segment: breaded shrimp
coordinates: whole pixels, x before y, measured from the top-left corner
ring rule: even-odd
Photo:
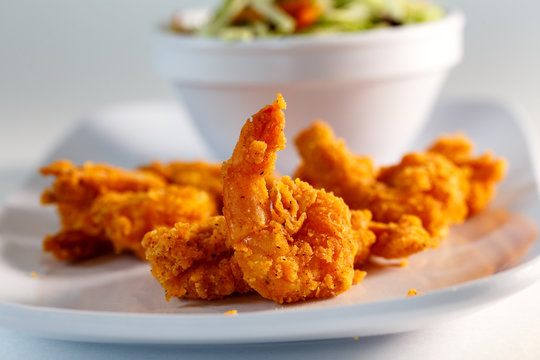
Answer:
[[[140,244],[144,234],[158,226],[171,226],[178,221],[199,222],[210,216],[216,215],[221,208],[221,199],[217,200],[205,191],[192,186],[167,185],[169,179],[156,171],[140,170],[128,170],[104,164],[86,163],[82,166],[77,166],[66,160],[60,160],[40,170],[43,176],[51,175],[56,177],[55,181],[42,195],[42,204],[56,204],[61,221],[62,229],[57,235],[46,237],[43,246],[45,251],[52,252],[55,257],[61,260],[78,260],[95,256],[113,250],[118,253],[125,251],[132,252],[144,259],[144,252]],[[219,176],[219,165],[215,171]]]
[[[242,277],[242,272],[232,255],[232,251],[227,244],[227,227],[223,216],[217,216],[206,219],[202,224],[177,223],[171,228],[162,227],[147,233],[144,238],[142,244],[146,250],[146,258],[150,263],[153,275],[161,284],[165,291],[167,300],[173,297],[193,299],[219,299],[234,293],[245,293],[251,290]]]
[[[146,192],[132,193],[109,193],[96,199],[91,208],[90,212],[93,222],[101,227],[105,236],[112,242],[116,253],[127,251],[136,254],[141,260],[145,258],[144,251],[141,242],[146,232],[162,226],[171,226],[180,221],[190,223],[200,223],[209,217],[217,214],[215,203],[208,193],[190,186],[180,186],[170,185],[164,188],[150,190]]]
[[[468,214],[467,201],[467,195],[469,191],[469,184],[461,169],[443,156],[438,154],[427,152],[423,153],[413,153],[405,155],[399,164],[381,169],[375,182],[368,189],[360,190],[368,193],[370,201],[365,204],[373,213],[375,221],[388,222],[396,222],[404,215],[414,215],[420,218],[424,227],[435,239],[440,240],[447,236],[450,226],[464,221]]]
[[[80,230],[63,230],[57,234],[46,236],[43,243],[43,251],[52,253],[57,260],[64,261],[84,260],[112,252],[113,248],[111,242],[107,238],[102,235],[91,235]]]
[[[435,246],[434,240],[426,232],[421,230],[422,224],[400,221],[401,216],[409,213],[409,209],[405,208],[400,201],[407,201],[407,196],[402,196],[402,200],[398,199],[399,192],[376,180],[378,172],[370,158],[356,156],[349,152],[343,140],[336,139],[329,127],[321,121],[317,121],[297,137],[296,144],[303,159],[302,163],[296,172],[296,176],[308,182],[317,188],[324,188],[343,198],[352,209],[369,209],[370,219],[372,210],[373,217],[377,222],[373,228],[368,224],[369,230],[376,230],[376,237],[375,244],[380,241],[380,245],[373,247],[378,256],[390,258],[410,256],[415,252],[428,247]],[[357,255],[355,262],[355,266],[361,265],[372,252],[372,243],[367,243]],[[353,221],[358,218],[358,213],[353,210]],[[370,239],[364,235],[361,239]],[[423,218],[429,220],[428,214]],[[382,232],[383,225],[386,231]],[[364,218],[364,224],[368,221]],[[437,213],[438,208],[433,211]]]
[[[441,136],[428,150],[429,152],[441,154],[458,166],[465,172],[469,183],[469,191],[467,197],[467,204],[470,215],[476,214],[484,209],[495,194],[497,183],[503,179],[506,171],[507,165],[504,159],[495,159],[492,153],[488,152],[476,158],[472,158],[473,144],[466,136],[460,134],[452,136]]]
[[[143,191],[162,187],[167,183],[161,177],[151,173],[143,171],[132,171],[119,168],[104,164],[99,164],[88,162],[79,167],[66,160],[60,160],[40,169],[40,173],[44,176],[55,176],[56,178],[52,186],[44,191],[41,198],[43,204],[49,204],[61,202],[68,203],[87,204],[91,202],[98,196],[113,191]]]
[[[358,249],[355,255],[354,265],[357,267],[363,264],[367,260],[371,253],[371,248],[376,240],[375,234],[369,228],[372,221],[372,213],[368,210],[351,210],[351,223],[353,230],[353,237],[358,243]]]
[[[372,213],[368,210],[351,210],[352,217],[351,220],[355,239],[360,242],[358,251],[355,258],[355,267],[362,266],[370,255],[374,255],[387,258],[400,258],[407,257],[428,247],[434,247],[434,240],[423,227],[421,221],[418,217],[411,215],[403,215],[398,222],[383,223],[372,221]]]
[[[354,240],[350,212],[343,200],[323,190],[316,190],[307,183],[285,177],[273,183],[268,191],[264,175],[273,172],[277,152],[285,147],[285,138],[283,132],[285,121],[282,110],[286,105],[279,94],[278,99],[271,105],[265,107],[244,125],[232,156],[222,167],[224,191],[224,213],[235,258],[243,273],[244,280],[262,296],[280,303],[294,302],[311,298],[325,298],[334,296],[350,288],[354,277],[353,263],[358,247],[358,242]]]
[[[164,178],[169,183],[179,185],[189,185],[206,191],[215,199],[217,208],[221,211],[222,205],[221,164],[217,164],[200,161],[191,162],[175,161],[166,164],[156,161],[148,165],[141,167],[141,170],[152,172]]]
[[[352,209],[363,209],[367,201],[367,195],[364,196],[364,192],[357,190],[368,188],[375,180],[378,171],[375,167],[371,158],[356,156],[349,151],[344,141],[335,137],[330,127],[325,123],[319,120],[314,122],[311,126],[300,133],[295,140],[302,162],[295,172],[295,176],[309,183],[316,188],[323,188],[332,192],[337,196],[342,197]]]
[[[397,223],[389,223],[371,222],[368,229],[374,233],[376,240],[370,250],[370,254],[383,257],[388,259],[397,258],[403,258],[431,247],[435,247],[438,243],[436,239],[432,237],[424,228],[421,221],[418,217],[411,215],[402,215]]]
[[[58,208],[62,223],[62,229],[59,234],[46,237],[43,245],[44,251],[52,252],[55,257],[60,260],[79,260],[103,254],[108,250],[113,250],[118,253],[127,251],[133,253],[144,260],[144,251],[140,243],[145,233],[160,226],[173,226],[177,221],[194,222],[202,222],[208,217],[218,214],[214,200],[206,192],[193,187],[169,185],[161,188],[135,192],[109,192],[96,198],[93,202],[87,205],[80,205],[60,202]]]
[[[409,244],[408,249],[436,246],[436,242],[446,236],[450,225],[462,222],[466,217],[484,208],[493,195],[496,183],[502,178],[505,166],[503,160],[492,158],[489,154],[475,159],[470,155],[471,142],[462,137],[445,137],[426,152],[406,154],[399,164],[376,171],[368,158],[360,158],[350,153],[342,140],[336,139],[329,126],[319,121],[301,133],[295,141],[303,161],[296,173],[298,177],[318,188],[323,188],[343,198],[352,209],[369,209],[373,214],[373,219],[378,222],[391,223],[399,223],[402,215],[414,215],[420,219],[423,226],[434,239],[426,244]],[[425,239],[422,235],[419,239]]]
[[[162,177],[170,184],[185,185],[193,186],[206,191],[215,199],[217,209],[220,214],[223,206],[223,192],[221,174],[221,164],[214,164],[201,161],[191,162],[174,161],[170,163],[166,164],[156,161],[139,169],[152,172]],[[276,174],[265,174],[267,183],[271,183],[277,178]]]

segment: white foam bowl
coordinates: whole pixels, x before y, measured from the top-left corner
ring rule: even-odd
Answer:
[[[278,156],[278,170],[289,173],[299,161],[291,141],[299,131],[319,118],[329,122],[339,137],[343,137],[355,153],[372,155],[380,162],[394,161],[410,144],[424,124],[449,72],[462,58],[464,17],[460,12],[452,11],[440,20],[427,23],[359,32],[325,35],[302,35],[277,38],[262,38],[247,42],[227,42],[217,39],[175,34],[163,29],[157,31],[152,59],[157,72],[171,81],[200,131],[220,159],[228,159],[238,138],[240,129],[247,118],[265,104],[272,102],[278,92],[282,93],[288,105],[286,135],[290,142],[288,148]],[[197,22],[206,17],[207,11],[194,10],[182,13],[185,21]]]

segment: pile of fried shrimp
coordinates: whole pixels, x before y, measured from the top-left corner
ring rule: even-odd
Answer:
[[[61,261],[73,262],[111,253],[131,253],[150,264],[152,273],[165,290],[166,298],[199,299],[220,299],[232,294],[255,292],[278,303],[288,303],[336,296],[362,280],[366,273],[363,269],[369,258],[402,259],[425,249],[436,247],[448,234],[450,227],[483,210],[494,196],[497,183],[504,177],[506,162],[488,152],[478,157],[473,156],[472,142],[462,134],[442,136],[425,151],[406,154],[397,165],[377,168],[370,157],[354,155],[324,121],[316,121],[296,137],[295,144],[301,157],[301,163],[292,177],[278,177],[274,172],[277,152],[285,148],[285,102],[279,93],[277,99],[246,121],[230,159],[221,164],[202,162],[156,162],[131,170],[89,162],[79,166],[62,159],[40,169],[41,175],[54,177],[54,181],[41,195],[42,204],[55,204],[61,221],[61,231],[45,237],[42,248]]]

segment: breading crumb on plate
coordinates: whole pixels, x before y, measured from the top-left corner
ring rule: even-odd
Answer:
[[[408,291],[407,296],[411,296],[422,295],[425,293],[417,291],[417,290],[413,288]]]
[[[363,281],[367,274],[367,272],[365,271],[359,270],[355,270],[353,280],[353,284],[357,284]]]

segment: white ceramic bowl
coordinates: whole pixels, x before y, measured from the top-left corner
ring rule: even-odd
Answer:
[[[277,38],[256,39],[250,42],[226,42],[219,39],[180,35],[161,30],[157,33],[153,59],[156,70],[172,82],[199,129],[220,159],[228,159],[237,140],[241,127],[248,117],[264,105],[273,101],[278,91],[282,93],[288,105],[286,135],[289,140],[289,147],[278,156],[278,169],[285,173],[291,172],[298,160],[292,141],[298,132],[319,118],[329,122],[339,137],[345,138],[350,148],[358,154],[370,154],[381,162],[392,161],[399,157],[422,128],[449,70],[459,62],[462,56],[464,17],[460,12],[449,12],[443,19],[428,23],[354,33],[323,35],[302,35]],[[205,18],[205,13],[198,10],[183,13],[184,20],[193,22]]]

